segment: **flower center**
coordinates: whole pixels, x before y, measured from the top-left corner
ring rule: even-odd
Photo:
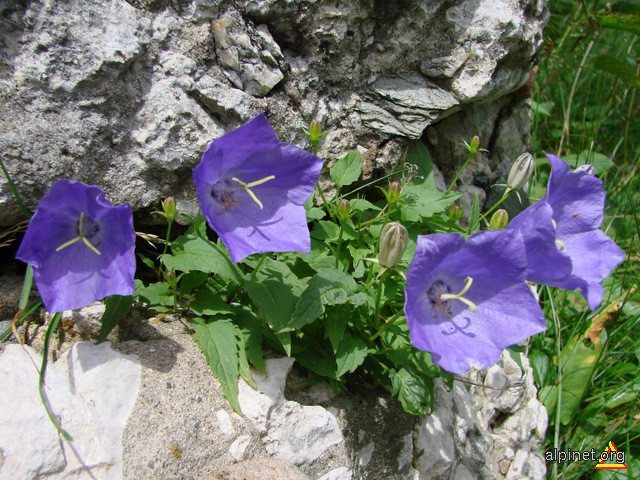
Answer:
[[[455,294],[449,293],[450,289],[444,282],[440,281],[434,283],[427,293],[433,304],[431,309],[437,309],[434,317],[437,317],[442,312],[448,319],[452,313],[451,300],[458,300],[464,303],[468,306],[470,311],[475,312],[479,308],[472,302],[463,296],[470,288],[473,282],[472,277],[465,277],[465,285],[459,293]]]
[[[84,212],[81,212],[77,225],[78,236],[64,243],[55,249],[57,252],[81,240],[83,241],[88,248],[98,255],[102,254],[96,247],[99,243],[97,237],[100,229],[98,224],[92,219],[90,217],[84,218]],[[96,241],[94,244],[94,238]]]
[[[232,177],[231,180],[225,179],[218,182],[212,187],[211,195],[220,203],[223,205],[224,209],[216,214],[222,214],[232,206],[241,204],[234,198],[234,193],[243,189],[256,202],[260,209],[264,208],[262,203],[251,189],[251,188],[262,184],[275,178],[275,175],[270,175],[254,182],[246,183],[236,177]],[[239,185],[239,188],[234,185],[232,181]]]

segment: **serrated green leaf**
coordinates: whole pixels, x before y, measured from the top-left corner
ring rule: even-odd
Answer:
[[[262,341],[263,339],[261,321],[247,308],[240,307],[237,313],[237,323],[243,334],[245,341],[245,346],[248,359],[254,367],[265,373],[265,366],[262,348]]]
[[[371,210],[375,212],[378,212],[382,210],[382,208],[376,206],[370,202],[364,199],[359,198],[349,199],[352,211],[358,211],[362,212],[366,211]]]
[[[172,242],[172,254],[160,255],[160,261],[170,270],[187,272],[194,271],[219,274],[223,277],[234,281],[240,283],[242,279],[241,274],[237,267],[231,260],[227,252],[214,243],[198,236],[192,235],[185,235]]]
[[[479,204],[479,197],[476,192],[472,205],[471,214],[468,223],[468,227],[470,232],[475,232],[479,231],[480,227],[479,212],[480,209]]]
[[[365,342],[361,338],[346,333],[342,339],[338,347],[336,354],[336,358],[337,370],[336,375],[338,378],[348,372],[353,372],[363,363],[369,352],[369,350]]]
[[[326,212],[322,209],[317,207],[313,207],[306,211],[306,213],[307,221],[310,222],[314,220],[320,220],[326,216]]]
[[[309,280],[307,288],[303,291],[295,306],[295,310],[291,319],[291,326],[295,328],[300,328],[312,322],[324,313],[325,304],[335,305],[350,302],[357,304],[361,304],[365,303],[368,296],[356,295],[357,285],[354,279],[349,275],[337,269],[334,268],[330,269],[322,269],[313,277]]]
[[[265,320],[274,330],[276,334],[294,330],[290,324],[297,298],[293,293],[291,286],[284,283],[273,278],[269,278],[262,281],[256,281],[246,277],[245,282],[245,288],[251,299],[257,307],[260,314]]]
[[[332,314],[334,315],[328,315],[325,324],[325,338],[329,339],[330,342],[333,348],[334,353],[336,352],[341,341],[344,335],[347,321],[347,319],[340,315]]]
[[[336,378],[336,369],[334,361],[328,359],[325,355],[328,349],[320,352],[314,348],[305,348],[299,351],[296,351],[295,355],[296,361],[309,370],[323,377],[332,378]]]
[[[636,88],[640,88],[640,78],[633,69],[629,68],[627,64],[622,60],[612,55],[603,54],[598,56],[594,59],[594,67],[602,71],[610,73],[627,82]],[[636,27],[640,33],[640,23]]]
[[[240,330],[238,352],[238,361],[239,373],[246,383],[255,389],[257,389],[257,386],[253,378],[249,364],[247,353],[247,341],[243,334],[242,330]]]
[[[133,303],[133,296],[127,296],[113,295],[108,297],[104,300],[105,306],[105,311],[102,316],[101,321],[101,325],[99,335],[96,344],[103,342],[118,323],[129,311]]]
[[[344,157],[338,160],[330,170],[330,175],[337,186],[342,186],[349,185],[354,182],[359,178],[361,171],[361,156],[359,151],[355,150],[350,152]]]
[[[314,227],[310,234],[312,238],[319,240],[327,240],[329,239],[334,240],[338,238],[339,232],[339,226],[333,222],[327,221],[319,221]]]
[[[180,289],[182,293],[186,293],[196,289],[204,285],[209,277],[209,274],[204,272],[193,271],[183,275],[179,283]]]
[[[625,31],[640,35],[640,15],[636,14],[621,15],[617,14],[611,14],[609,15],[596,15],[595,18],[603,27],[612,29]]]
[[[206,323],[201,319],[193,319],[192,324],[195,331],[193,335],[213,372],[220,384],[227,399],[236,412],[241,413],[238,397],[239,351],[239,332],[232,322],[228,320],[217,320]]]
[[[421,217],[426,218],[443,211],[462,195],[454,192],[442,192],[437,190],[433,174],[433,168],[428,150],[422,142],[416,142],[417,151],[406,159],[407,163],[414,164],[417,168],[417,175],[413,181],[405,186],[402,190],[406,203],[401,210],[401,219],[408,221],[416,221]]]
[[[433,402],[433,380],[430,378],[421,379],[402,367],[398,372],[391,372],[391,378],[393,393],[401,403],[405,412],[415,415],[423,415],[428,411]]]
[[[136,292],[140,300],[152,306],[155,305],[174,306],[174,297],[168,284],[162,283],[155,283],[148,286],[141,286]]]
[[[208,316],[223,313],[232,313],[233,310],[219,294],[213,286],[209,284],[207,284],[196,291],[194,300],[189,303],[189,309],[197,315],[206,315]]]

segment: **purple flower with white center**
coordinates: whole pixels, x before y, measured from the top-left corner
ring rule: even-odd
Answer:
[[[463,373],[473,368],[483,369],[497,362],[501,353],[505,348],[546,329],[545,320],[537,301],[524,281],[526,270],[526,257],[521,233],[514,231],[500,230],[475,233],[467,241],[458,233],[418,236],[416,251],[407,271],[405,294],[405,313],[410,331],[411,342],[417,348],[431,352],[433,361],[451,373]]]
[[[105,192],[99,187],[65,179],[56,182],[40,201],[15,257],[33,266],[35,282],[45,307],[51,313],[80,308],[111,295],[132,295],[134,291],[133,279],[136,266],[134,253],[135,241],[131,207],[127,204],[115,206],[105,198]]]
[[[249,122],[213,141],[193,171],[193,176],[201,209],[210,226],[218,235],[228,249],[232,260],[236,263],[253,253],[292,251],[310,253],[310,238],[304,205],[312,193],[318,180],[323,163],[320,158],[304,150],[287,143],[280,142],[264,114],[260,114]]]
[[[570,290],[579,289],[592,310],[596,309],[602,300],[603,289],[600,283],[624,258],[624,253],[600,228],[603,222],[605,199],[603,182],[592,174],[592,169],[587,166],[581,167],[572,172],[567,164],[556,155],[546,154],[552,168],[546,196],[520,213],[510,224],[508,228],[522,232],[525,239],[529,268],[527,279],[533,282]]]

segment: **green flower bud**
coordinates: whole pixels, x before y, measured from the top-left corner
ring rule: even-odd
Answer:
[[[473,137],[470,143],[470,147],[472,152],[475,153],[477,152],[480,145],[480,139],[477,135]]]
[[[408,240],[408,231],[404,226],[396,222],[392,222],[385,225],[380,236],[380,243],[378,257],[379,264],[383,267],[388,268],[394,267],[400,260],[407,246]]]
[[[451,222],[455,222],[460,219],[463,214],[464,210],[464,209],[457,205],[453,205],[448,211],[448,217]]]
[[[495,230],[504,229],[507,225],[509,221],[509,216],[507,211],[503,209],[498,209],[500,210],[495,211],[492,216],[490,220],[490,229]]]
[[[310,122],[308,132],[308,136],[312,143],[319,142],[319,141],[323,135],[321,126],[320,121],[314,120]]]
[[[172,221],[176,217],[177,211],[176,202],[173,197],[169,196],[164,200],[162,202],[162,207],[167,219]]]
[[[350,202],[346,199],[342,199],[338,204],[337,209],[337,213],[338,217],[341,221],[345,221],[346,220],[350,217],[351,211],[351,207]]]
[[[388,190],[385,193],[388,202],[392,204],[397,202],[400,198],[402,190],[402,186],[400,182],[394,181],[390,183]]]
[[[534,160],[531,154],[527,153],[524,153],[517,158],[512,167],[508,176],[507,183],[507,188],[511,190],[518,190],[524,186],[530,178],[534,168]]]

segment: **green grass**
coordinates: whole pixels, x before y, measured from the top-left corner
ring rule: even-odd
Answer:
[[[570,162],[587,162],[596,164],[598,175],[604,180],[608,198],[604,225],[605,231],[627,252],[627,258],[605,282],[605,297],[598,311],[590,312],[580,294],[554,289],[542,289],[541,295],[549,323],[549,331],[532,339],[532,359],[541,396],[563,384],[558,408],[550,413],[545,450],[603,450],[611,439],[619,450],[625,451],[628,470],[596,470],[592,461],[548,463],[548,478],[577,479],[640,478],[640,294],[636,291],[617,301],[640,282],[639,243],[640,221],[640,178],[637,165],[640,158],[640,96],[638,90],[640,83],[640,32],[626,26],[625,21],[640,19],[640,1],[611,2],[551,0],[551,17],[545,33],[545,41],[533,94],[534,121],[533,144],[535,157],[543,157],[543,151],[558,154]],[[584,337],[595,319],[604,320],[604,330],[600,335],[602,349]],[[532,192],[535,197],[546,184],[547,166],[540,166]],[[574,408],[570,408],[572,391],[580,392]],[[575,388],[577,382],[585,387],[584,395]],[[617,28],[606,28],[603,23],[612,24]],[[601,17],[614,13],[620,17]],[[593,369],[587,359],[594,359]]]

